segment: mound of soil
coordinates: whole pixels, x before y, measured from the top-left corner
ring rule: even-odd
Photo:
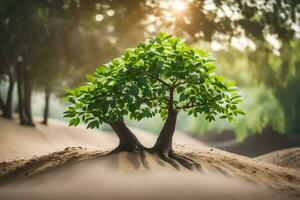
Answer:
[[[263,161],[281,166],[292,168],[299,170],[300,170],[300,147],[296,148],[291,148],[277,151],[273,152],[257,157],[258,160],[262,160]]]
[[[107,199],[186,199],[201,199],[220,200],[247,199],[251,200],[282,199],[297,200],[300,196],[300,173],[294,170],[277,166],[263,162],[213,149],[207,147],[193,148],[183,145],[176,146],[176,150],[179,154],[187,156],[201,164],[201,170],[192,172],[182,167],[179,172],[169,164],[161,160],[157,156],[147,153],[143,155],[123,152],[106,156],[106,151],[89,151],[83,148],[70,148],[47,155],[28,160],[0,163],[0,171],[2,170],[0,177],[0,196],[4,199],[19,199],[24,196],[28,199],[70,199],[74,200]],[[6,171],[2,172],[5,165]]]
[[[20,126],[14,121],[7,121],[0,118],[1,133],[0,150],[0,199],[11,200],[27,199],[34,200],[70,199],[74,200],[113,199],[131,200],[140,199],[176,199],[232,200],[236,199],[263,200],[271,199],[277,200],[285,199],[298,200],[300,196],[300,172],[294,169],[278,166],[265,162],[241,156],[206,146],[192,138],[181,134],[175,134],[174,142],[175,150],[181,155],[192,159],[200,164],[200,169],[191,171],[181,166],[178,171],[171,165],[165,162],[155,155],[150,153],[122,153],[106,155],[107,153],[117,145],[117,139],[111,134],[87,131],[83,128],[69,128],[63,123],[50,120],[50,125],[46,127],[39,124],[34,128]],[[139,139],[148,146],[152,144],[156,137],[140,130],[133,129]]]

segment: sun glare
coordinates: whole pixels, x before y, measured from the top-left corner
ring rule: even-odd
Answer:
[[[186,2],[182,0],[174,0],[174,1],[170,3],[173,5],[171,5],[173,9],[174,10],[178,11],[182,11],[186,10],[187,6]]]
[[[95,16],[95,20],[99,22],[103,20],[104,18],[105,17],[101,14],[98,14]]]

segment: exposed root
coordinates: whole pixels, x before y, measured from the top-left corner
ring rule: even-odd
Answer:
[[[174,153],[172,153],[168,156],[173,159],[180,163],[180,164],[190,170],[194,169],[193,168],[193,163],[192,163],[188,160]]]
[[[161,159],[166,162],[170,164],[175,168],[178,170],[180,170],[180,165],[190,170],[194,170],[195,169],[201,171],[202,171],[202,168],[200,164],[189,158],[185,156],[177,154],[172,150],[167,154],[158,152],[154,149],[149,149],[148,152],[155,154]],[[158,162],[158,164],[163,165],[161,162]]]
[[[202,171],[202,169],[201,165],[190,158],[187,157],[182,155],[177,154],[172,150],[167,154],[158,152],[154,149],[153,148],[149,149],[143,146],[139,145],[136,145],[131,148],[124,148],[120,146],[119,146],[115,149],[107,154],[105,155],[108,156],[114,154],[116,154],[122,152],[136,153],[140,154],[141,160],[142,165],[146,168],[144,169],[149,169],[149,165],[147,161],[146,162],[146,157],[145,153],[147,152],[151,154],[155,154],[162,160],[158,160],[157,163],[162,166],[165,166],[165,163],[168,163],[174,167],[175,169],[180,170],[180,166],[182,166],[188,169],[189,170],[197,170]]]
[[[144,152],[146,148],[143,145],[139,144],[135,144],[137,145],[127,146],[123,146],[119,145],[118,147],[106,154],[106,156],[119,153],[121,152],[125,152],[136,153]]]
[[[169,155],[170,157],[178,162],[185,167],[190,170],[196,169],[197,170],[202,171],[202,168],[200,163],[196,162],[193,160],[185,156],[174,153],[176,152],[173,152],[169,153]]]
[[[141,151],[140,153],[141,157],[141,161],[145,169],[149,169],[149,164],[146,160],[146,158],[145,151]]]
[[[180,170],[180,166],[179,165],[176,161],[169,157],[164,154],[157,154],[159,157],[160,158],[164,161],[170,164],[175,168],[178,170]]]

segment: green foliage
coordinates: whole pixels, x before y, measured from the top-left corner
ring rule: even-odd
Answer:
[[[157,36],[141,44],[136,49],[128,49],[124,55],[102,66],[98,67],[95,73],[91,75],[87,75],[88,83],[84,86],[78,88],[68,93],[67,98],[72,104],[65,113],[65,117],[71,118],[70,125],[78,125],[80,120],[88,124],[88,128],[98,127],[102,123],[111,123],[122,119],[127,115],[133,119],[139,120],[152,117],[158,113],[164,120],[171,109],[177,112],[184,111],[196,117],[203,113],[207,121],[213,121],[218,117],[233,121],[235,117],[240,114],[245,114],[237,106],[242,100],[233,81],[225,82],[223,77],[217,76],[214,72],[213,58],[205,50],[189,48],[180,38],[173,37],[165,33],[162,33]]]
[[[263,86],[257,86],[254,88],[247,88],[248,94],[246,94],[247,102],[244,103],[243,107],[247,112],[247,118],[243,118],[238,121],[234,126],[235,131],[237,140],[240,141],[244,140],[249,134],[261,133],[265,127],[270,126],[277,132],[282,133],[284,132],[285,125],[285,120],[284,111],[281,107],[277,99],[274,95],[271,90]]]

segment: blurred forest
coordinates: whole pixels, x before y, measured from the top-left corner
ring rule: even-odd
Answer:
[[[14,112],[18,113],[22,125],[34,126],[33,114],[43,116],[42,123],[47,124],[48,117],[62,119],[62,113],[65,106],[62,99],[66,89],[74,87],[85,81],[84,74],[91,73],[98,66],[121,54],[126,48],[135,47],[138,43],[163,31],[186,38],[188,43],[195,47],[208,49],[217,59],[217,69],[218,73],[236,81],[242,92],[244,99],[243,109],[247,114],[232,125],[219,120],[210,124],[203,119],[196,119],[181,115],[178,121],[178,129],[193,134],[201,134],[207,132],[220,132],[233,129],[240,141],[250,134],[260,133],[267,127],[272,127],[277,133],[300,134],[300,4],[298,0],[261,0],[257,1],[223,0],[118,0],[0,0],[0,105],[3,117],[11,119]],[[134,121],[130,123],[153,132],[159,130],[160,126],[154,127],[147,119],[138,124]],[[154,121],[160,122],[159,116]]]

